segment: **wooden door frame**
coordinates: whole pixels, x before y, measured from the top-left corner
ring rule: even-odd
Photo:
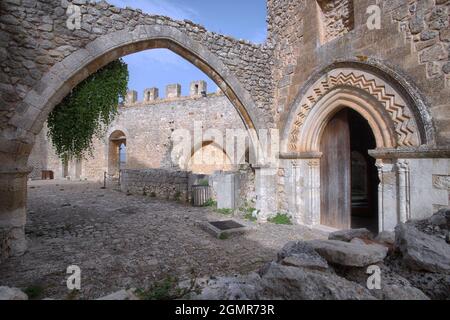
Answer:
[[[347,229],[351,228],[352,219],[351,190],[351,149],[350,128],[348,112],[348,108],[343,108],[334,114],[325,127],[322,135],[320,144],[322,154],[320,166],[320,181],[321,185],[325,183],[329,184],[334,182],[338,184],[333,187],[322,186],[320,192],[320,223],[328,227]],[[338,147],[338,149],[332,150],[323,150],[325,143],[329,147]],[[336,163],[329,163],[329,158],[335,158]],[[333,138],[345,139],[348,141],[338,141]],[[339,145],[337,144],[342,144],[343,151]],[[338,132],[334,129],[338,126]]]

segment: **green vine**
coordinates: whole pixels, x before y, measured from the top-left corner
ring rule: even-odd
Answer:
[[[71,159],[80,159],[93,154],[93,140],[95,136],[101,138],[109,124],[113,121],[118,112],[118,107],[119,99],[124,99],[127,91],[129,74],[127,65],[123,60],[119,59],[110,63],[93,74],[75,87],[69,95],[65,97],[61,103],[55,107],[48,117],[48,134],[59,157],[64,160]]]

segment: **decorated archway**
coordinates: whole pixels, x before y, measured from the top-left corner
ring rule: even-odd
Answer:
[[[318,225],[323,224],[325,212],[323,212],[324,192],[329,192],[324,184],[330,181],[321,176],[331,171],[323,171],[323,158],[327,157],[324,152],[340,153],[345,147],[344,141],[340,152],[338,142],[336,151],[331,151],[321,146],[327,126],[341,110],[348,109],[364,118],[375,140],[374,148],[368,152],[376,161],[380,183],[378,189],[378,220],[379,230],[392,230],[399,221],[405,221],[411,217],[411,192],[409,163],[416,161],[401,159],[405,157],[417,158],[423,145],[433,145],[434,138],[429,117],[423,114],[413,102],[415,98],[408,95],[406,89],[398,82],[392,81],[388,75],[372,66],[358,67],[354,64],[345,67],[341,65],[327,68],[320,73],[313,76],[301,91],[288,116],[282,133],[281,156],[289,173],[286,183],[289,202],[289,209],[299,224]],[[351,189],[351,185],[344,185],[347,190]],[[349,153],[344,159],[352,158]],[[335,227],[343,228],[342,224]],[[409,152],[407,157],[404,152]]]

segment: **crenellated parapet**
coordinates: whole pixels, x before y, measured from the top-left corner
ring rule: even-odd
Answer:
[[[121,107],[140,106],[165,102],[182,100],[206,98],[212,96],[216,96],[223,95],[222,89],[217,88],[216,92],[212,93],[208,93],[207,86],[207,82],[202,80],[197,81],[192,81],[190,84],[190,90],[188,96],[181,96],[182,88],[180,84],[168,84],[165,88],[165,97],[161,98],[159,95],[159,89],[155,87],[145,89],[143,93],[143,97],[139,98],[137,91],[133,90],[128,91],[125,100],[121,106]]]

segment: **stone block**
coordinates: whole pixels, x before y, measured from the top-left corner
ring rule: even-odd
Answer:
[[[157,88],[148,88],[150,89],[145,89],[144,94],[144,102],[149,102],[158,100],[159,96],[159,89]]]
[[[169,99],[179,98],[181,95],[181,85],[179,84],[171,84],[166,86],[166,98]]]

